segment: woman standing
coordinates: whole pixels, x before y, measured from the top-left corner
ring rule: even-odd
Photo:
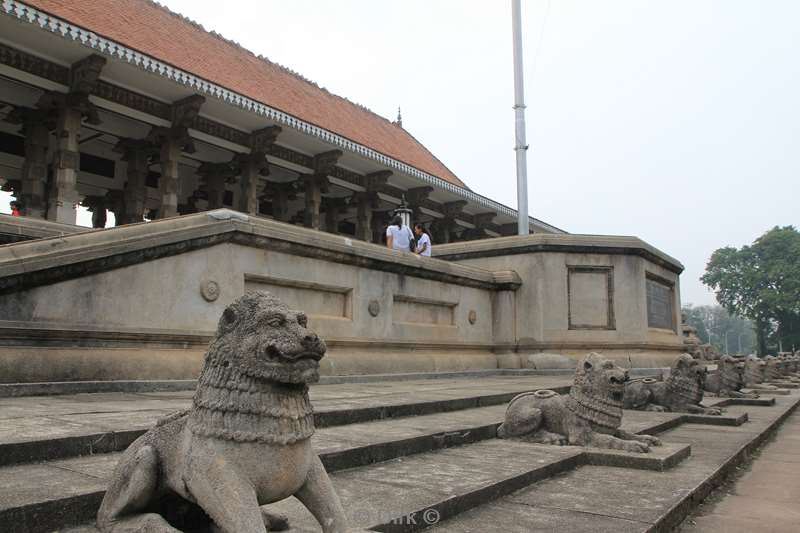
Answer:
[[[413,237],[410,228],[404,225],[400,216],[395,216],[386,231],[387,243],[387,248],[408,252],[410,249],[410,243]]]
[[[431,242],[429,234],[421,223],[416,223],[414,227],[414,232],[417,238],[416,250],[416,254],[428,257],[431,257]]]

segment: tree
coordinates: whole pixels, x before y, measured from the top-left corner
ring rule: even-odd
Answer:
[[[738,249],[731,247],[720,248],[713,253],[701,281],[715,291],[717,300],[730,314],[749,319],[754,322],[758,340],[758,350],[761,355],[780,346],[786,349],[800,346],[800,233],[792,226],[772,228],[750,245]]]
[[[698,336],[702,342],[712,344],[722,353],[750,354],[756,350],[756,337],[754,325],[750,320],[731,315],[722,307],[718,305],[711,306],[707,305],[696,307],[688,304],[682,308],[682,313],[686,318],[686,323],[696,328]]]

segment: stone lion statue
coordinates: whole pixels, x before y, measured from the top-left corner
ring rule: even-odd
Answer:
[[[764,381],[774,383],[786,387],[795,388],[794,386],[797,379],[791,375],[788,367],[784,362],[783,358],[770,355],[765,358]]]
[[[653,411],[686,412],[696,414],[721,415],[722,411],[717,408],[708,408],[701,405],[707,373],[706,365],[689,354],[685,353],[677,357],[671,366],[670,373],[666,380],[660,381],[653,379],[646,379],[631,381],[626,384],[623,406],[627,409],[646,410]]]
[[[652,436],[632,434],[620,429],[624,389],[628,376],[628,372],[596,353],[591,353],[580,361],[575,372],[574,383],[568,396],[561,396],[550,389],[521,394],[512,399],[508,406],[503,424],[498,429],[498,438],[520,438],[528,441],[546,444],[592,446],[644,453],[648,452],[651,446],[661,445],[660,439]]]
[[[225,533],[254,533],[288,528],[286,518],[266,513],[259,507],[295,495],[317,519],[325,533],[348,531],[342,505],[317,454],[313,451],[310,439],[315,429],[307,384],[319,380],[319,362],[326,352],[326,344],[308,328],[305,314],[291,310],[276,297],[264,292],[249,292],[227,307],[220,318],[216,334],[210,344],[190,410],[170,415],[135,441],[122,455],[98,512],[97,525],[102,533],[174,533],[186,529],[197,530],[197,521]]]
[[[744,363],[739,361],[728,355],[724,355],[719,359],[717,371],[709,375],[706,380],[705,391],[715,394],[720,397],[741,398],[758,398],[758,394],[754,392],[745,393],[740,390],[744,387]]]
[[[755,355],[751,354],[746,357],[744,365],[744,387],[749,389],[758,390],[774,390],[778,387],[764,383],[764,369],[767,362]]]

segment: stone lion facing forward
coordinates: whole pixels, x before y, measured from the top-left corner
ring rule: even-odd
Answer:
[[[659,438],[647,435],[635,435],[621,429],[624,387],[628,377],[628,372],[596,353],[590,353],[578,365],[569,395],[561,396],[553,391],[543,390],[518,395],[509,403],[503,424],[498,428],[498,438],[518,438],[533,442],[548,444],[591,446],[644,453],[649,452],[651,446],[661,445]]]
[[[305,314],[291,310],[271,294],[251,291],[226,307],[208,351],[191,409],[161,421],[126,449],[117,467],[98,513],[97,524],[102,533],[173,533],[202,526],[227,533],[257,533],[288,528],[285,518],[264,513],[259,507],[294,495],[311,511],[326,533],[347,531],[344,511],[327,474],[310,441],[315,428],[307,384],[319,379],[319,361],[327,350],[324,342],[308,329]]]

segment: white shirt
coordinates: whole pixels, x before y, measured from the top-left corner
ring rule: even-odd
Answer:
[[[404,225],[400,228],[394,224],[387,227],[386,234],[387,238],[392,236],[392,248],[396,250],[406,251],[410,251],[410,243],[411,231],[409,227]]]
[[[429,237],[427,233],[423,233],[419,238],[417,242],[417,251],[420,255],[430,257],[431,255],[431,242]],[[425,250],[420,252],[424,245],[426,245]]]

